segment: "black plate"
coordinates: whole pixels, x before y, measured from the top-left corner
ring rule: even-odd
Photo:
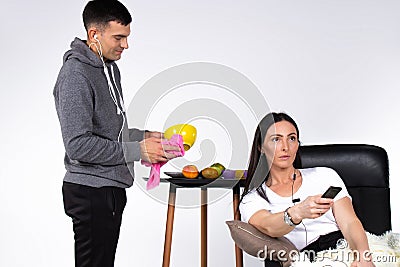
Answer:
[[[181,187],[198,187],[206,185],[211,183],[216,180],[214,179],[196,178],[168,178],[170,179],[165,179],[169,181],[169,182]]]
[[[190,178],[186,178],[182,173],[183,172],[165,172],[163,173],[169,176],[169,177],[176,178],[181,178],[188,179]]]
[[[165,172],[163,173],[171,177],[172,178],[165,179],[169,181],[169,182],[179,186],[188,187],[197,187],[206,185],[214,181],[216,180],[214,179],[207,179],[202,177],[200,173],[199,173],[198,177],[194,178],[188,178],[183,175],[182,172]]]
[[[196,178],[187,178],[183,176],[181,172],[163,172],[171,178],[161,178],[160,181],[163,182],[168,182],[180,187],[201,187],[203,186],[221,188],[231,188],[239,182],[243,188],[245,180],[243,179],[239,180],[233,179],[225,179],[222,177],[215,179],[210,179],[204,178],[200,176]],[[146,182],[148,179],[148,177],[143,178]],[[172,177],[172,175],[178,177],[178,178]]]

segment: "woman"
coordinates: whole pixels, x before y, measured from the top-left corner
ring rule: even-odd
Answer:
[[[253,142],[245,188],[242,195],[240,206],[240,210],[243,220],[251,224],[263,232],[273,237],[286,236],[299,250],[316,252],[330,248],[335,248],[338,240],[344,237],[359,257],[354,260],[351,266],[374,266],[371,260],[367,238],[362,225],[354,211],[350,197],[343,182],[337,173],[333,169],[322,167],[301,169],[301,161],[298,153],[299,143],[299,130],[294,120],[285,113],[269,113],[262,119],[257,128]],[[329,186],[337,186],[343,188],[334,199],[321,198],[323,192],[327,190]],[[272,265],[266,261],[266,265]]]

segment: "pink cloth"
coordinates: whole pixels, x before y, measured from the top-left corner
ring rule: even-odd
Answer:
[[[160,181],[160,168],[167,162],[150,163],[146,161],[142,160],[141,163],[147,167],[151,167],[149,178],[147,182],[146,189],[149,190],[159,185]],[[178,146],[180,149],[180,151],[166,151],[166,152],[174,154],[177,156],[184,156],[185,152],[183,145],[183,140],[182,136],[178,134],[174,134],[170,139],[170,140],[163,142],[162,143],[166,145]]]

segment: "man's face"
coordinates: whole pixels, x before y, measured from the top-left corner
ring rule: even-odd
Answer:
[[[110,21],[105,29],[97,35],[97,37],[101,44],[104,60],[110,60],[114,61],[119,60],[124,49],[128,49],[128,41],[127,39],[130,33],[130,24],[125,26],[121,24],[114,21]]]

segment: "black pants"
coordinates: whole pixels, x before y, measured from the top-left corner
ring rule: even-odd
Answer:
[[[303,247],[302,251],[314,251],[315,253],[331,248],[333,249],[336,248],[337,242],[339,239],[343,238],[341,231],[336,231],[331,233],[321,236],[315,241],[304,248]],[[277,261],[267,260],[265,262],[265,267],[278,267],[282,266],[280,262]],[[312,262],[315,260],[313,256],[315,255],[312,253],[308,254],[306,254],[310,256],[310,261]]]
[[[126,204],[126,197],[125,188],[107,187],[96,188],[70,183],[64,182],[62,188],[65,213],[72,218],[75,243],[75,267],[110,267],[114,266],[115,254],[119,236],[122,214]]]
[[[326,250],[331,248],[332,249],[336,248],[337,242],[340,239],[344,238],[343,235],[340,230],[327,234],[319,237],[317,240],[303,248],[302,251],[313,251],[316,253],[320,251]],[[312,263],[315,259],[313,258],[314,254],[310,254],[310,260]]]

